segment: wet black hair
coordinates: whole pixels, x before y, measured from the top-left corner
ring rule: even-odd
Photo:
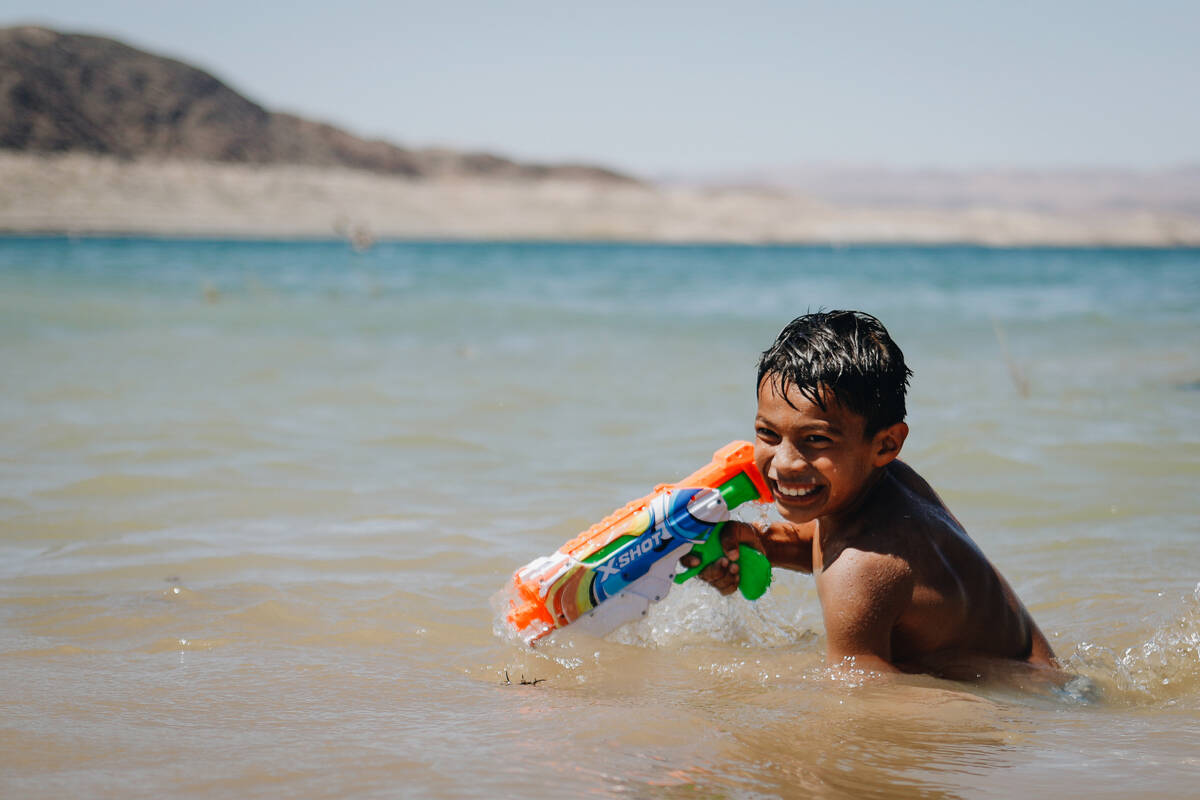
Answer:
[[[772,346],[762,353],[758,362],[757,390],[761,390],[765,379],[772,377],[779,381],[778,388],[785,399],[793,386],[808,400],[826,410],[826,390],[845,408],[865,418],[865,436],[872,436],[881,429],[904,420],[906,413],[905,396],[911,372],[905,364],[903,354],[880,321],[873,316],[857,311],[835,310],[807,314],[796,318],[783,329]]]

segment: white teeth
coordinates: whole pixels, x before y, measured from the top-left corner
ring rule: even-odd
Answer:
[[[777,484],[777,492],[782,495],[795,498],[806,497],[816,492],[820,487],[816,485],[809,486],[804,488],[789,488]]]

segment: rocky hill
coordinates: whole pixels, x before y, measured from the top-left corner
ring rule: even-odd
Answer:
[[[633,184],[633,179],[602,167],[576,164],[521,164],[495,155],[435,149],[407,149],[381,140],[367,140],[330,125],[264,109],[206,71],[102,37],[61,33],[38,27],[0,28],[0,149],[36,154],[84,153],[130,159],[142,158],[350,168],[421,179],[452,176],[522,178],[574,178]]]

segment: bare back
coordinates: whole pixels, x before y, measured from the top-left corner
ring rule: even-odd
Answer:
[[[813,546],[813,562],[828,629],[836,630],[856,608],[869,606],[860,595],[861,587],[878,585],[891,599],[871,598],[871,604],[894,609],[886,644],[886,660],[902,668],[924,669],[932,662],[969,654],[1051,665],[1054,654],[1026,609],[926,481],[906,464],[891,462],[855,512],[835,525],[822,524]]]

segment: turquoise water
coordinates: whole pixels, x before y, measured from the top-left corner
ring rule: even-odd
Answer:
[[[643,796],[980,796],[1057,791],[1104,796],[1135,781],[1151,796],[1188,795],[1200,770],[1200,502],[1200,251],[473,243],[385,243],[359,255],[341,243],[246,242],[0,238],[0,639],[0,791],[13,796],[263,795],[456,797],[598,793]],[[906,459],[936,486],[1031,609],[1061,658],[1104,690],[1099,704],[921,679],[891,687],[832,686],[822,672],[823,632],[810,578],[784,574],[759,605],[718,598],[701,586],[681,586],[643,621],[596,643],[565,639],[530,654],[493,635],[489,599],[511,572],[656,483],[689,473],[723,443],[752,434],[754,359],[789,319],[812,308],[860,307],[884,320],[914,368]]]

